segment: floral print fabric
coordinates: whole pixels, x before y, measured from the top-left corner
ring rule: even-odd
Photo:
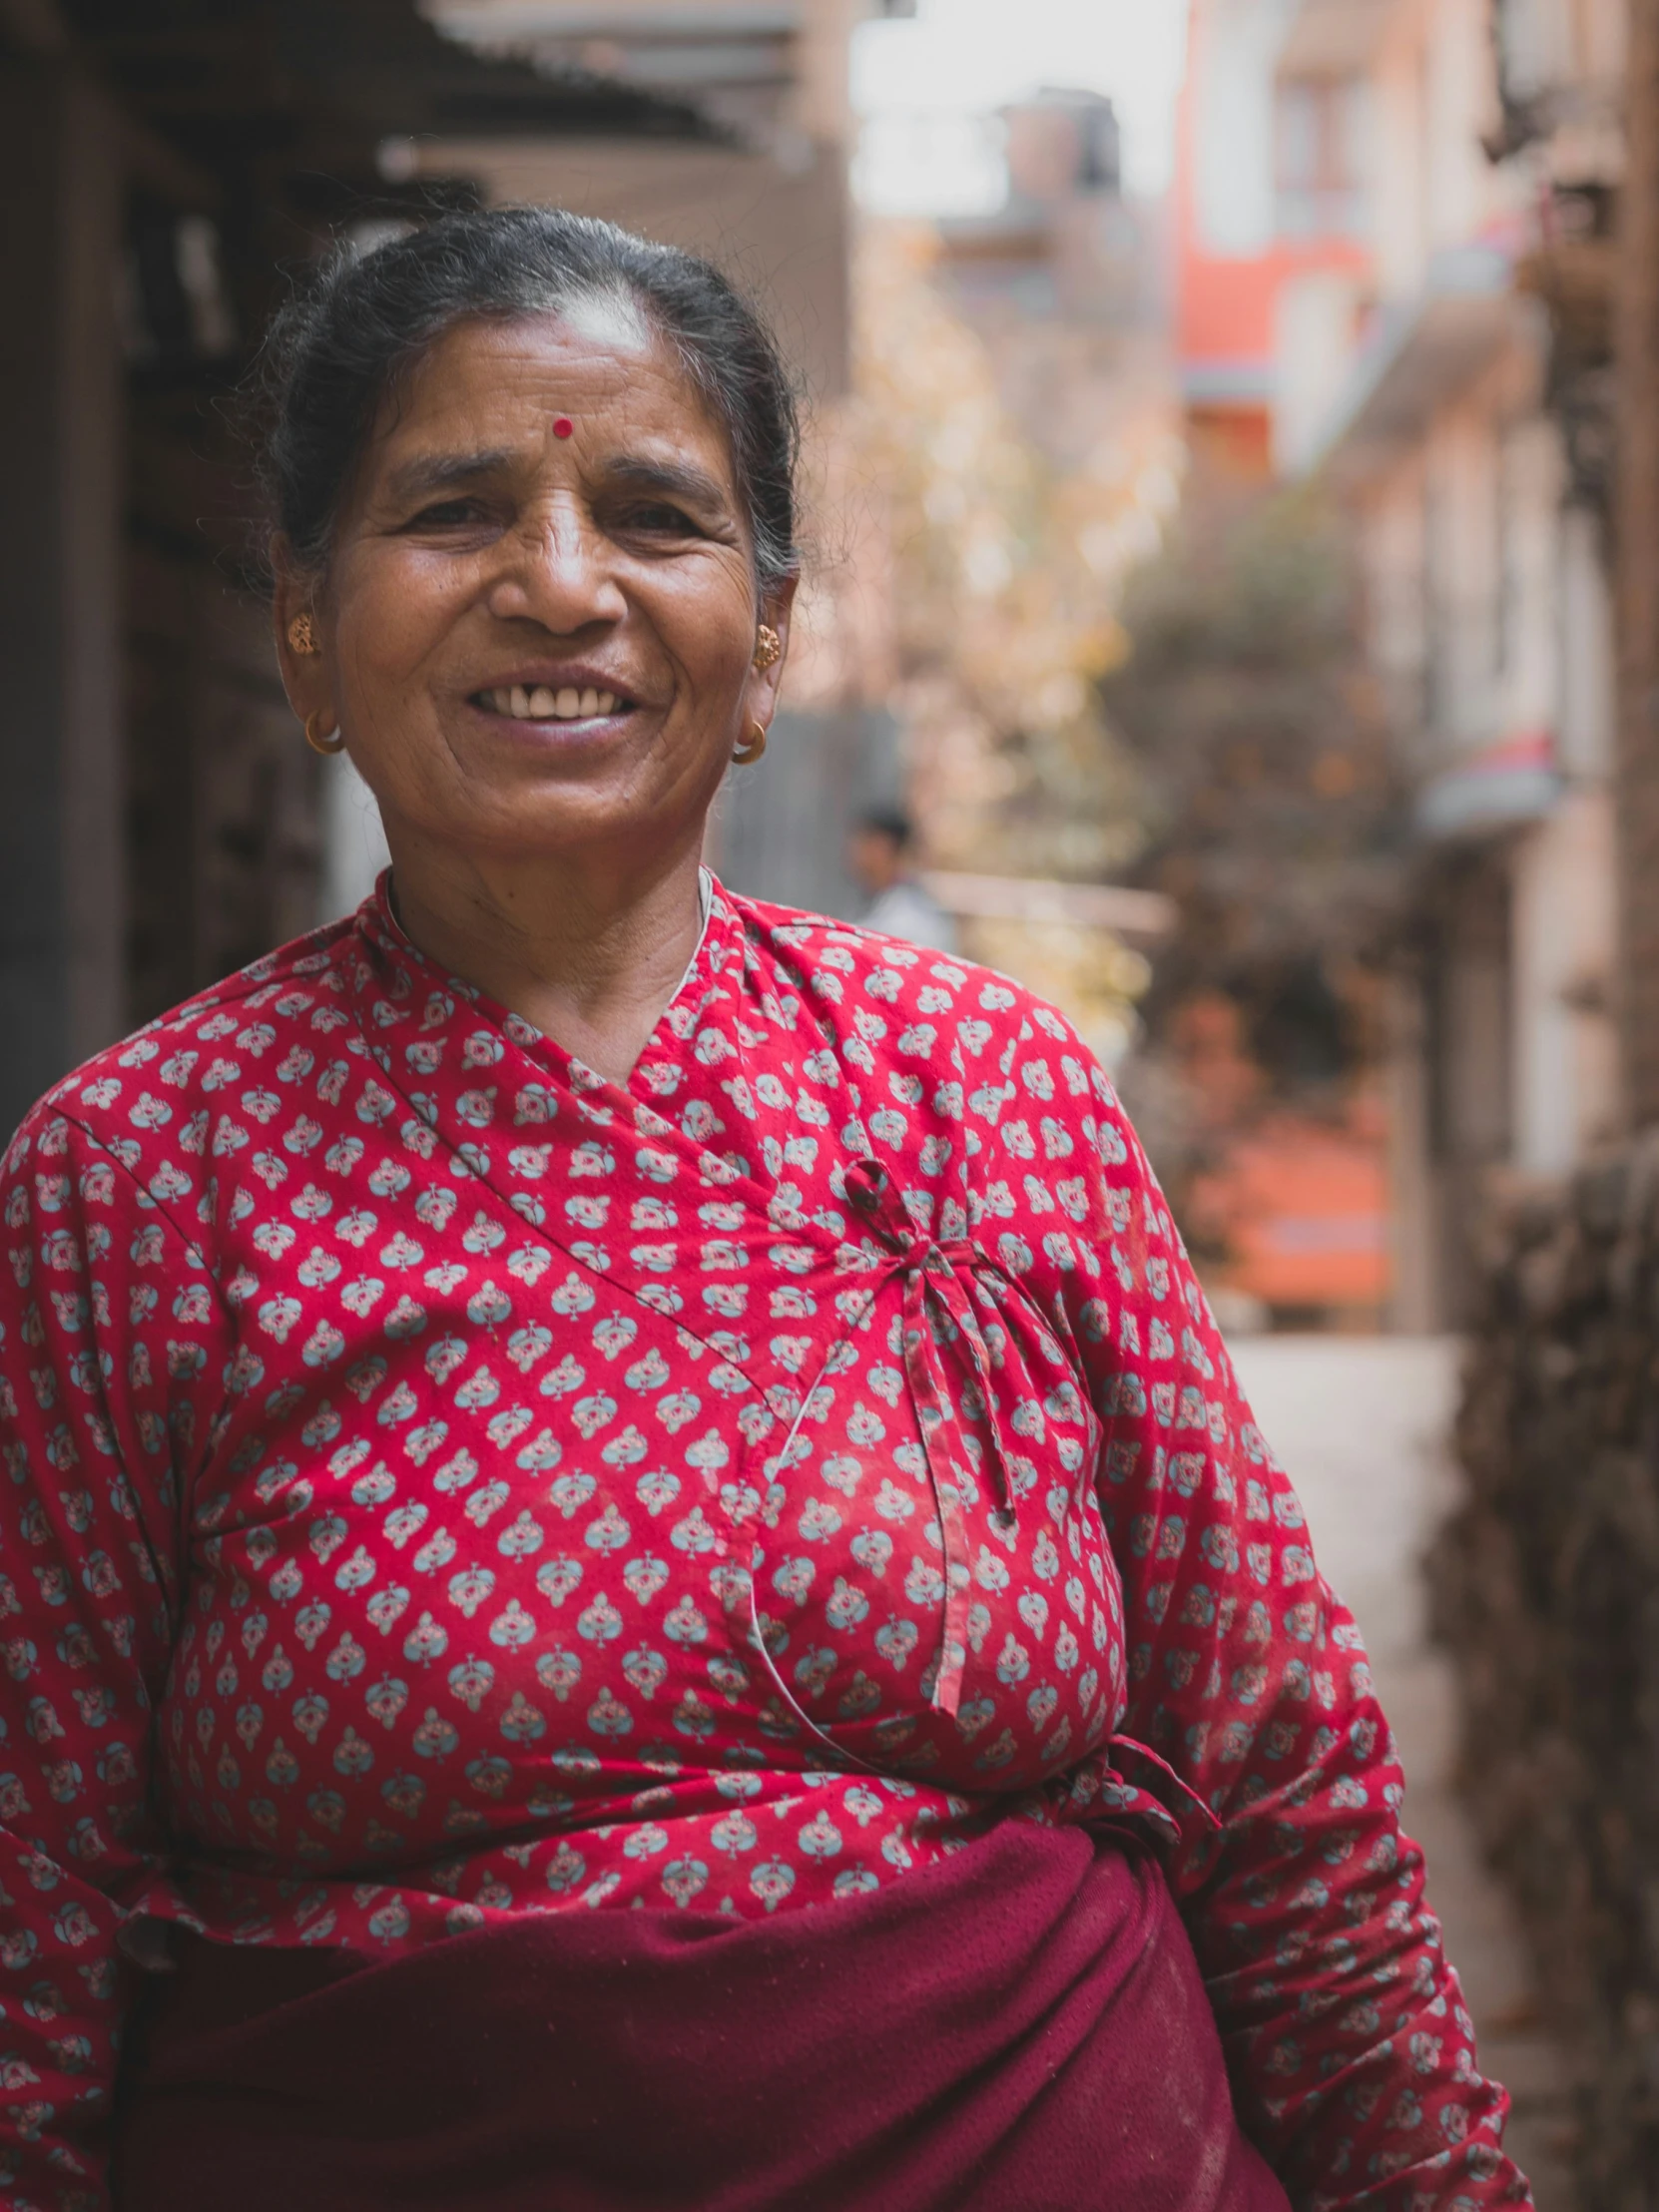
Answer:
[[[936,1860],[997,1821],[1133,1824],[1160,1841],[1222,2025],[1246,2123],[1301,2204],[1422,2208],[1526,2201],[1497,2144],[1504,2098],[1475,2072],[1470,2026],[1396,1817],[1401,1783],[1354,1623],[1319,1578],[1296,1499],[1254,1426],[1154,1183],[1106,1080],[1058,1014],[986,970],[716,890],[696,960],[626,1087],[611,1085],[414,949],[377,893],[354,918],[265,959],[72,1074],[24,1123],[0,1175],[0,1453],[10,1505],[0,1537],[0,2201],[19,2208],[96,2206],[125,1971],[176,1921],[226,1942],[347,1945],[375,1956],[517,1915],[639,1905],[755,1915],[830,1906]]]

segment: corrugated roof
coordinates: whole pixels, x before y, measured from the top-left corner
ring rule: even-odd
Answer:
[[[485,56],[442,34],[406,0],[57,0],[56,12],[75,52],[111,85],[129,111],[195,161],[217,171],[265,164],[353,168],[373,178],[375,148],[386,138],[599,135],[705,140],[718,135],[695,106],[587,73],[547,74],[514,59]]]

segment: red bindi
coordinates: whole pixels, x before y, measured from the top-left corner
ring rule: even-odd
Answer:
[[[561,439],[567,439],[573,435],[574,425],[571,419],[564,415],[560,415],[555,418],[553,426],[554,435]]]

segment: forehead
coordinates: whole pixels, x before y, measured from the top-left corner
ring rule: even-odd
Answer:
[[[626,297],[597,296],[552,311],[507,318],[470,318],[445,331],[411,364],[382,404],[365,459],[370,477],[419,453],[506,449],[522,459],[554,447],[583,462],[627,452],[694,459],[731,491],[734,482],[728,438],[671,346]],[[559,416],[569,416],[578,431],[568,447],[552,433]]]

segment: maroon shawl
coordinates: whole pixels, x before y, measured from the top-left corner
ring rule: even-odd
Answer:
[[[182,1972],[158,1981],[122,2087],[114,2202],[126,2212],[1287,2212],[1281,2187],[1237,2128],[1217,2029],[1188,1939],[1156,1862],[1133,1845],[1008,1822],[956,1857],[853,1902],[752,1922],[686,1912],[559,1910],[372,1963],[345,1953],[242,1950],[190,1940]]]

